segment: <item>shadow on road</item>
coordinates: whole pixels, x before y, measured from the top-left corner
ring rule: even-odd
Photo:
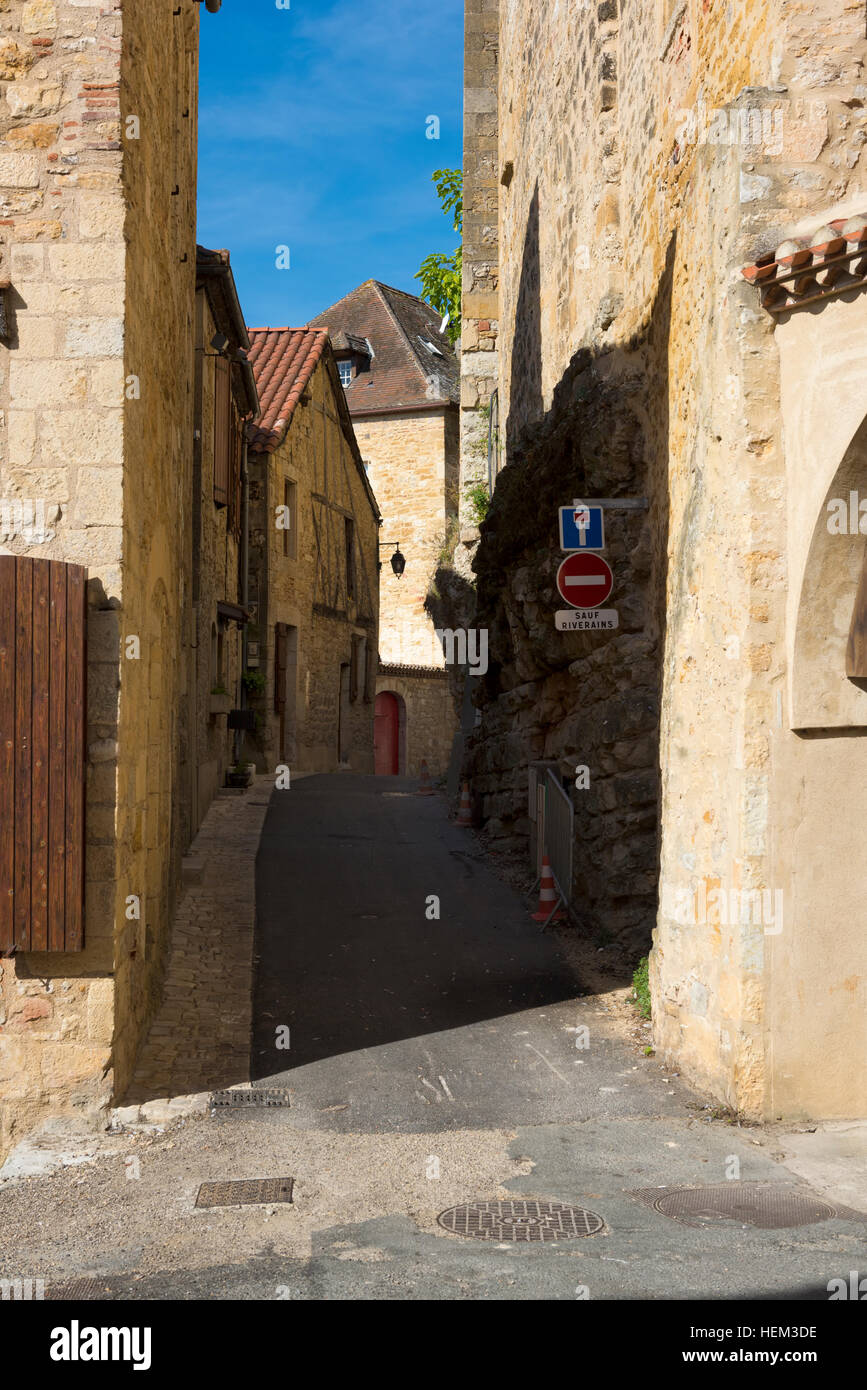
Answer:
[[[492,874],[464,833],[450,822],[442,799],[415,796],[416,783],[407,779],[317,775],[272,798],[257,860],[257,908],[252,1077],[258,1079],[336,1055],[457,1028],[569,999],[579,991],[578,983],[555,941],[541,933],[518,896]],[[288,1051],[277,1050],[279,1028],[290,1028]]]

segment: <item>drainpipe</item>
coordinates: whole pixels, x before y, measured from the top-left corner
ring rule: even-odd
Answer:
[[[241,477],[242,483],[241,551],[240,561],[241,579],[241,607],[247,610],[249,595],[249,494],[248,445],[245,420],[242,447]],[[242,629],[241,658],[241,675],[247,670],[248,646],[248,623],[244,622]],[[235,763],[239,763],[245,731],[240,729],[235,731]],[[246,711],[248,700],[246,687],[242,678],[240,693],[240,708]]]

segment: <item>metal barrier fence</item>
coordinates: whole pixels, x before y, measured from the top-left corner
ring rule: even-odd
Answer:
[[[572,886],[574,832],[574,807],[558,776],[549,768],[545,784],[545,813],[544,842],[558,894],[564,905],[568,905],[571,899]]]
[[[531,824],[530,845],[531,861],[537,881],[541,877],[542,856],[547,852],[560,901],[567,906],[571,900],[572,885],[574,834],[574,806],[560,779],[559,763],[551,760],[530,762],[528,770],[528,813]]]
[[[531,863],[536,879],[540,876],[545,840],[545,780],[548,770],[557,770],[558,764],[550,759],[530,762],[528,770],[528,814],[531,824],[529,846]]]

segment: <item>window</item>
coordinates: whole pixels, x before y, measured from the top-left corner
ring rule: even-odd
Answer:
[[[351,518],[345,518],[345,548],[347,595],[347,599],[354,599],[356,594],[355,571],[354,538],[354,524]]]
[[[353,377],[353,365],[351,359],[345,359],[338,362],[338,367],[341,383],[345,389],[351,384]]]
[[[283,552],[284,557],[295,559],[297,555],[297,509],[296,505],[297,487],[293,480],[285,479],[284,486]]]
[[[431,353],[441,358],[444,358],[444,354],[436,345],[426,338],[419,338],[418,341]]]

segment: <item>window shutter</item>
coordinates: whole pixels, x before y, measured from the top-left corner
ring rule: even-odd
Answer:
[[[243,426],[233,400],[230,404],[231,462],[231,512],[230,525],[236,540],[240,540],[242,503],[242,482],[241,478],[242,460],[242,432]]]
[[[371,704],[375,700],[378,657],[377,651],[370,641],[366,639],[366,653],[364,687],[364,701]]]
[[[359,679],[359,643],[360,639],[356,636],[352,636],[351,641],[351,656],[350,667],[349,696],[350,702],[354,702],[358,699]]]
[[[213,359],[215,367],[214,470],[214,501],[217,506],[227,506],[230,494],[230,408],[231,400],[229,363],[223,358],[218,356]]]
[[[288,624],[278,623],[275,626],[275,710],[278,714],[284,711],[286,704],[286,675],[288,660]]]
[[[0,556],[0,952],[67,952],[83,950],[84,916],[86,721],[86,570],[79,566],[15,556]]]

